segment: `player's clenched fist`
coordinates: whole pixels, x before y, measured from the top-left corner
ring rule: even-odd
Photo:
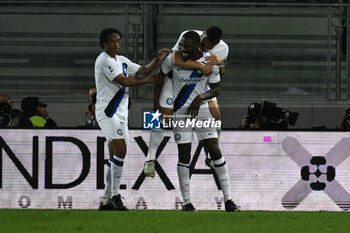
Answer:
[[[164,49],[160,49],[157,53],[157,59],[162,60],[171,52],[171,50],[166,48],[162,48]]]

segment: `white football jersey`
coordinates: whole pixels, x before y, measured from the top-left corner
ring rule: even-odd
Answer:
[[[223,66],[227,63],[227,59],[229,51],[229,48],[227,44],[222,40],[220,40],[220,42],[211,49],[207,51],[202,51],[211,54],[209,53],[214,53],[218,55],[219,57],[223,59]],[[181,40],[183,35],[190,30],[189,30],[182,32],[178,40],[172,50],[179,51],[180,51],[179,44]],[[203,32],[204,31],[194,30],[193,30],[201,36]]]
[[[97,57],[95,64],[95,80],[97,92],[96,112],[97,118],[106,117],[112,118],[115,114],[121,122],[127,122],[128,118],[128,111],[129,91],[129,87],[124,87],[118,83],[113,81],[119,74],[123,74],[126,77],[130,76],[134,76],[139,69],[140,65],[134,63],[127,58],[126,57],[117,55],[115,59],[110,56],[107,53],[103,52]]]
[[[181,108],[184,112],[192,102],[197,95],[207,92],[207,87],[208,83],[216,83],[220,81],[219,68],[216,66],[214,66],[213,71],[210,75],[205,76],[197,70],[186,70],[172,64],[172,56],[171,54],[166,57],[161,66],[162,72],[167,75],[171,70],[173,73],[172,81],[173,83],[173,88],[174,104],[173,111],[176,113]],[[205,55],[196,61],[205,63]],[[203,103],[207,106],[207,102]]]

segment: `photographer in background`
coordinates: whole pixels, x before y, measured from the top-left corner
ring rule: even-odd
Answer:
[[[278,106],[274,103],[266,101],[262,101],[261,104],[257,103],[253,103],[248,106],[248,110],[247,115],[242,118],[242,124],[239,128],[246,129],[258,129],[273,130],[288,129],[288,125],[294,126],[300,113],[288,111],[287,109],[276,107]]]
[[[18,127],[20,119],[23,115],[22,111],[21,111],[18,109],[14,109],[14,105],[9,95],[5,94],[1,94],[0,97],[0,126],[5,127]]]
[[[346,108],[348,109],[345,109],[342,115],[342,119],[337,126],[336,129],[343,130],[350,130],[350,108]]]
[[[260,104],[258,103],[253,103],[248,106],[248,110],[247,115],[245,115],[242,119],[242,123],[240,127],[240,128],[245,129],[259,129],[261,128],[259,123],[258,114],[260,106]]]
[[[57,125],[55,121],[50,118],[47,111],[46,110],[47,104],[40,102],[38,97],[27,97],[22,100],[21,107],[23,111],[24,116],[25,117],[21,118],[20,125],[20,127],[26,128],[39,127],[57,127]]]

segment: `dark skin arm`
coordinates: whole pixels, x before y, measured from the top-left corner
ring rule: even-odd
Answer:
[[[122,74],[120,74],[112,81],[114,81],[125,87],[139,86],[145,84],[150,83],[161,84],[163,81],[163,76],[159,75],[159,74],[149,77],[140,78],[130,77],[126,77]]]
[[[223,77],[225,70],[225,69],[226,68],[223,67],[219,68],[219,73],[221,77]]]
[[[200,106],[201,102],[205,100],[213,98],[219,95],[220,87],[220,82],[216,83],[211,83],[209,84],[210,90],[202,94],[196,96],[195,98],[190,105],[187,110],[187,114],[192,116],[191,117],[193,118],[197,116]]]
[[[154,89],[154,93],[153,106],[153,110],[155,111],[160,108],[159,98],[161,93],[163,82],[155,84]],[[164,76],[165,76],[161,71],[158,75],[162,76],[163,78],[162,80],[164,81]]]
[[[337,126],[336,129],[346,129],[347,127],[347,118],[346,120],[347,116],[347,110],[346,108],[342,115],[342,119]]]
[[[185,61],[183,60],[181,55],[180,52],[176,51],[173,51],[173,64],[184,69],[191,70],[199,70],[205,75],[209,75],[212,71],[213,68],[211,63],[209,63],[205,64],[194,61],[190,59],[189,59]]]
[[[149,63],[147,65],[141,66],[137,72],[137,74],[146,75],[150,74],[156,67],[159,63],[161,61],[172,51],[169,49],[162,49],[158,51],[156,57]]]
[[[209,56],[205,57],[205,61],[208,61],[208,64],[221,66],[223,63],[223,59],[216,54],[214,53],[213,53]],[[222,67],[220,68],[219,69],[219,73],[221,77],[224,75],[225,69],[226,68]]]

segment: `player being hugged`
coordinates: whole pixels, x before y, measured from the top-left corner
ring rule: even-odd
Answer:
[[[191,149],[191,143],[194,139],[193,134],[195,130],[198,139],[210,154],[213,161],[214,169],[219,179],[222,189],[224,197],[226,211],[231,212],[240,210],[239,208],[231,199],[228,169],[224,158],[219,147],[218,140],[218,136],[215,127],[206,127],[203,122],[214,120],[210,112],[207,100],[211,99],[219,94],[220,78],[218,66],[214,66],[211,74],[205,75],[197,70],[185,70],[173,65],[172,56],[168,54],[161,66],[161,70],[165,74],[172,72],[173,95],[175,99],[173,109],[174,113],[173,124],[174,137],[178,147],[178,161],[177,168],[181,192],[183,199],[182,211],[197,211],[190,201],[190,173],[189,169]],[[187,31],[182,37],[179,46],[181,55],[184,60],[190,60],[202,63],[205,63],[205,55],[200,49],[200,36],[194,31]],[[197,123],[186,125],[193,121]],[[204,124],[196,124],[201,121]]]
[[[229,46],[222,40],[223,32],[218,26],[212,26],[204,31],[196,30],[191,30],[198,34],[201,37],[200,46],[201,51],[206,53],[205,56],[205,62],[199,62],[189,59],[184,60],[181,54],[179,44],[181,41],[184,34],[190,30],[182,32],[176,43],[172,49],[172,62],[176,67],[188,70],[198,70],[205,75],[210,75],[213,69],[213,65],[217,65],[219,68],[219,72],[222,77],[229,52]],[[172,77],[171,73],[165,77],[163,86],[156,85],[154,98],[154,110],[160,110],[165,121],[169,121],[166,116],[173,115],[174,102],[172,82],[168,80]],[[144,166],[144,172],[145,176],[153,178],[155,175],[155,167],[156,153],[159,146],[164,137],[164,130],[160,128],[158,129],[153,129],[150,133],[150,138],[149,147]],[[214,98],[207,100],[211,114],[215,120],[220,120],[220,113],[219,106],[215,97]],[[209,154],[206,160],[207,165],[213,168],[213,164]],[[221,130],[219,126],[217,130],[219,134]]]
[[[123,169],[123,165],[127,150],[127,145],[129,141],[128,132],[128,113],[129,87],[141,85],[148,83],[162,83],[162,76],[156,75],[151,77],[135,78],[136,74],[149,75],[170,51],[169,49],[163,49],[159,50],[156,57],[147,65],[141,66],[118,54],[121,44],[121,32],[113,28],[105,28],[100,35],[100,44],[104,51],[97,57],[95,64],[95,79],[97,91],[96,114],[96,118],[101,129],[107,140],[108,144],[110,160],[105,170],[105,184],[104,194],[101,201],[99,210],[127,210],[123,203],[119,192],[119,188]]]

